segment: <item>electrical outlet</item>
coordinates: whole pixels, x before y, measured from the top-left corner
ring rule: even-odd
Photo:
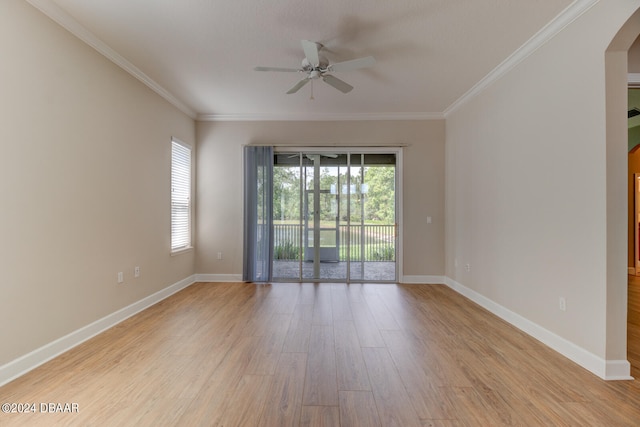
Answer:
[[[222,260],[223,258],[223,254],[222,252],[218,252],[217,254],[217,258],[218,260]]]
[[[465,264],[465,268],[467,272],[470,272],[471,268],[470,264],[466,263],[468,264]]]
[[[118,272],[117,275],[117,283],[121,283],[120,284],[124,282],[124,277],[123,272]]]
[[[134,268],[134,277],[136,278],[140,277],[140,268],[141,267],[137,266],[135,267]]]
[[[565,297],[560,297],[559,300],[559,309],[562,311],[566,311],[566,301]]]

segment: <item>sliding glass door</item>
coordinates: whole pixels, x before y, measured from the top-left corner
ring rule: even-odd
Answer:
[[[356,153],[335,151],[302,152],[278,152],[274,153],[273,206],[273,279],[280,281],[397,281],[396,254],[396,165],[397,157],[395,153]]]

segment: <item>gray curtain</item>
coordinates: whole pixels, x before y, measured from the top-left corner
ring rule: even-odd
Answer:
[[[272,280],[273,235],[272,230],[273,173],[273,147],[257,146],[244,146],[244,215],[243,280],[251,282],[266,282]]]

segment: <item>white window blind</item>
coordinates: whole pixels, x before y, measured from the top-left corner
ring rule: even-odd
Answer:
[[[172,252],[187,248],[191,246],[191,148],[173,139],[172,144],[171,169],[171,248]]]

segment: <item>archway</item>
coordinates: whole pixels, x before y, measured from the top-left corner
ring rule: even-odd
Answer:
[[[616,361],[627,360],[627,220],[628,204],[626,187],[627,177],[628,129],[625,113],[627,108],[628,52],[632,44],[640,34],[640,8],[637,8],[620,29],[611,42],[605,53],[606,110],[607,224],[607,292],[606,359]],[[630,366],[620,364],[612,365],[607,363],[606,378],[621,378],[628,374]]]

